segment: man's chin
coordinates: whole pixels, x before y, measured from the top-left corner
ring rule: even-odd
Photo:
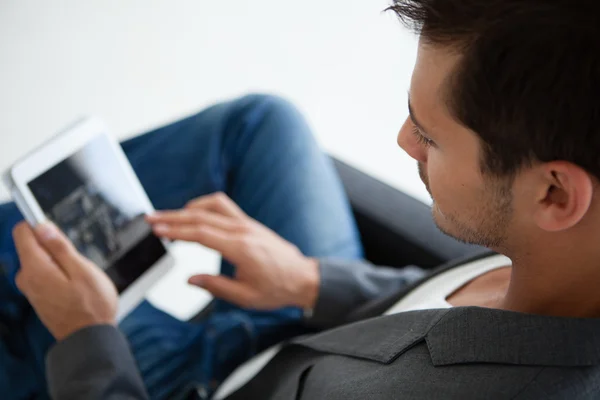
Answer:
[[[436,202],[434,201],[432,204],[432,216],[435,223],[439,226],[442,222],[446,220],[443,212],[438,207]]]
[[[463,243],[470,243],[467,241],[453,229],[452,230],[453,224],[445,216],[441,210],[437,206],[435,202],[432,205],[432,217],[435,224],[440,231],[446,235]]]
[[[440,220],[441,214],[435,202],[433,204],[432,202],[431,214],[434,221],[437,226],[439,227],[441,221]]]
[[[462,243],[487,247],[499,252],[505,239],[503,236],[482,235],[480,231],[476,231],[464,224],[461,224],[460,220],[455,218],[451,215],[445,215],[434,203],[432,207],[432,215],[434,223],[442,233]]]
[[[444,214],[440,211],[435,202],[433,202],[432,207],[432,218],[436,226],[444,233],[448,235],[449,235],[445,226],[444,222],[448,222],[444,220]]]

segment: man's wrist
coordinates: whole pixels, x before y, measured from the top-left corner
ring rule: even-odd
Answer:
[[[304,309],[305,310],[312,310],[316,305],[319,294],[320,282],[320,278],[319,261],[314,258],[307,258],[307,265],[304,267],[296,303],[295,305]]]

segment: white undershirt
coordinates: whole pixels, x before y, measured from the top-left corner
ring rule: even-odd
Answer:
[[[451,308],[452,306],[446,300],[450,295],[470,281],[493,270],[512,265],[511,261],[508,257],[501,255],[493,255],[446,271],[424,282],[406,295],[392,307],[383,315],[390,315],[402,312],[429,309]]]
[[[511,260],[503,255],[493,255],[446,271],[426,281],[411,291],[387,311],[383,315],[390,315],[402,312],[429,309],[451,308],[452,306],[446,301],[447,297],[470,281],[493,270],[512,265]],[[281,344],[272,347],[259,354],[237,368],[223,383],[215,395],[214,400],[220,400],[230,395],[251,380],[282,348]]]

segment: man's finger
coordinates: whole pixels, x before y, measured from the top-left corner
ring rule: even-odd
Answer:
[[[229,278],[223,276],[203,275],[198,275],[190,278],[188,282],[193,285],[200,287],[208,291],[216,297],[245,308],[255,308],[255,301],[257,297],[255,291],[250,288],[246,285]]]
[[[13,236],[15,245],[21,266],[19,282],[25,285],[33,279],[44,281],[48,286],[57,281],[66,282],[67,277],[62,269],[56,264],[52,258],[38,242],[33,230],[25,221],[16,226],[13,232]]]
[[[39,244],[32,229],[31,228],[28,223],[23,221],[15,226],[13,230],[13,237],[18,256],[22,264],[35,264],[43,261],[47,262],[52,260]]]
[[[235,263],[238,253],[234,234],[207,225],[203,226],[183,225],[157,225],[153,227],[155,233],[161,237],[173,240],[179,240],[191,242],[196,242],[219,252],[226,258]]]
[[[206,209],[236,218],[245,218],[247,216],[236,203],[225,194],[221,192],[201,197],[190,202],[186,206],[186,208]]]
[[[72,276],[80,272],[85,260],[84,258],[73,245],[67,237],[52,223],[45,223],[37,225],[34,231],[39,242],[48,253],[65,272],[68,276]]]
[[[183,224],[204,225],[209,225],[223,230],[230,231],[235,230],[240,223],[230,217],[205,210],[182,209],[182,210],[156,212],[147,216],[147,221],[152,224],[185,225]]]

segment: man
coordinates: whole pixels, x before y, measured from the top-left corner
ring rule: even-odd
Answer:
[[[295,249],[223,196],[202,197],[184,209],[148,216],[157,234],[168,238],[197,241],[218,250],[237,267],[235,275],[193,278],[193,282],[222,298],[245,307],[268,310],[291,305],[314,311],[312,324],[327,320],[334,326],[353,320],[361,321],[290,342],[255,377],[233,394],[230,399],[271,398],[340,399],[344,398],[593,399],[600,393],[600,297],[598,293],[600,249],[594,239],[600,232],[600,204],[598,186],[600,163],[595,149],[600,145],[600,107],[594,99],[600,88],[600,57],[597,44],[599,7],[594,1],[538,0],[397,0],[392,8],[406,24],[420,31],[419,51],[409,96],[410,117],[398,135],[398,144],[419,162],[421,175],[433,199],[432,217],[443,232],[464,241],[489,247],[508,257],[496,255],[453,265],[407,288],[407,283],[420,275],[419,270],[378,268],[361,262],[333,261],[301,256]],[[108,280],[78,255],[59,232],[47,225],[34,232],[22,223],[14,232],[23,265],[17,281],[48,328],[61,340],[50,352],[48,362],[50,385],[56,398],[145,398],[145,392],[124,340],[113,325],[116,296]],[[67,300],[46,304],[55,294],[54,286],[40,284],[39,275],[59,281]]]

